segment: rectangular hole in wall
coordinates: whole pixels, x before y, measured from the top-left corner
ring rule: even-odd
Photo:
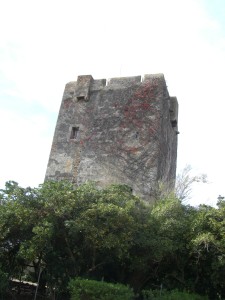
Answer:
[[[85,96],[77,96],[77,100],[79,101],[80,100],[85,100]]]
[[[78,137],[79,127],[72,127],[71,132],[70,139],[77,139]]]
[[[178,121],[175,120],[171,121],[172,128],[173,127],[177,127],[177,122]]]

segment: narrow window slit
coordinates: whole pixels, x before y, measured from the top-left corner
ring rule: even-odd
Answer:
[[[79,127],[72,127],[70,138],[71,139],[77,139],[78,137]]]
[[[80,100],[85,100],[85,96],[77,96],[77,100],[79,101]]]

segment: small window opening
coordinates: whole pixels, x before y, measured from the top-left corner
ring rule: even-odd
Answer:
[[[178,121],[175,120],[171,121],[172,128],[173,127],[177,127],[177,122]]]
[[[77,100],[79,101],[80,100],[85,100],[85,96],[77,96]]]
[[[72,127],[70,138],[71,139],[77,139],[78,137],[79,127]]]

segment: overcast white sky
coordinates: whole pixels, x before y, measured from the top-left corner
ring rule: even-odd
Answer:
[[[13,180],[24,186],[36,186],[43,182],[59,108],[65,84],[69,81],[76,80],[77,75],[91,74],[95,79],[122,76],[130,76],[154,73],[164,73],[171,96],[177,96],[179,103],[179,128],[178,171],[188,164],[192,166],[195,174],[207,173],[210,183],[206,185],[199,185],[194,191],[190,202],[193,206],[200,203],[215,204],[219,194],[225,195],[224,173],[225,165],[224,117],[225,89],[224,75],[225,65],[225,0],[112,0],[65,0],[61,1],[43,0],[0,0],[0,134],[1,138],[0,157],[0,189],[4,186],[5,181]]]

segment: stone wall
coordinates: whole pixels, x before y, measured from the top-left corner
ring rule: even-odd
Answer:
[[[76,82],[71,82],[66,85],[59,114],[46,174],[46,180],[58,180],[67,179],[78,185],[88,181],[95,181],[100,186],[105,186],[112,183],[128,184],[135,194],[142,196],[145,200],[149,200],[156,184],[160,180],[170,183],[174,182],[176,170],[177,136],[177,116],[178,107],[176,98],[169,96],[163,74],[145,75],[142,81],[141,76],[121,78],[113,78],[108,81],[104,79],[94,80],[91,75],[79,76]]]

